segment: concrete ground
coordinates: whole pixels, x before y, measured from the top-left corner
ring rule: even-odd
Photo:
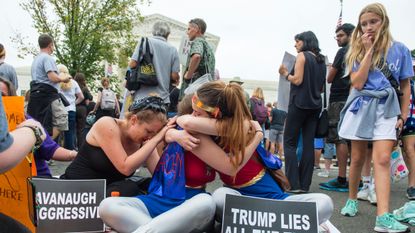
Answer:
[[[322,178],[317,176],[317,171],[314,172],[313,176],[313,180],[310,192],[319,192],[327,194],[332,198],[334,205],[334,212],[330,221],[343,233],[361,233],[374,232],[373,229],[375,224],[376,206],[371,205],[369,202],[359,201],[359,214],[355,217],[345,217],[340,214],[340,210],[345,204],[347,197],[347,193],[337,192],[332,192],[319,189],[318,184],[332,178],[336,177],[337,171],[335,169],[331,171],[330,178]],[[404,205],[408,200],[405,195],[406,191],[407,181],[406,179],[392,185],[391,190],[390,209],[391,211]],[[67,162],[54,162],[52,166],[50,166],[53,175],[58,175],[62,174],[69,163]],[[217,179],[208,186],[208,191],[211,191],[221,186],[221,182]],[[148,171],[144,168],[138,173],[142,175],[148,175]],[[411,227],[412,230],[415,230],[415,227]]]

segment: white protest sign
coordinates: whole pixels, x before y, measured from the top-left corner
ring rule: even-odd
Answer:
[[[226,198],[223,216],[222,232],[225,233],[318,233],[318,224],[316,203],[310,202],[300,202],[286,201],[231,195],[227,194]]]
[[[279,81],[278,92],[278,109],[288,112],[288,108],[290,91],[290,82],[285,79],[285,77],[280,75]],[[282,64],[286,66],[289,73],[294,67],[294,66],[296,58],[295,56],[287,52],[285,52],[282,62]]]
[[[193,42],[191,42],[186,34],[183,34],[179,48],[179,52],[178,50],[180,63],[182,66],[186,66],[187,64],[188,55],[190,50],[191,44]]]
[[[104,179],[90,180],[68,180],[54,179],[32,178],[31,183],[33,184],[36,201],[36,205],[37,233],[52,232],[91,232],[104,231],[104,225],[99,216],[98,209],[100,203],[105,197],[105,193],[106,183]]]

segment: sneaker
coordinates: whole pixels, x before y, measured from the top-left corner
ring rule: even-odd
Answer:
[[[316,166],[315,164],[314,169],[315,170],[320,170],[322,168],[320,166]]]
[[[324,170],[320,172],[318,172],[317,176],[322,177],[328,178],[330,173],[328,170]]]
[[[320,189],[331,191],[346,192],[350,191],[349,190],[348,188],[348,184],[347,180],[344,184],[340,183],[339,183],[337,178],[334,178],[334,179],[327,181],[329,182],[320,183],[319,186]]]
[[[348,199],[345,206],[341,209],[341,214],[345,216],[353,217],[357,214],[358,210],[358,201],[356,200]]]
[[[357,193],[357,199],[361,200],[368,201],[369,192],[370,192],[369,188],[369,184],[368,186],[367,184],[363,186],[361,190]]]
[[[409,200],[415,200],[415,187],[409,187],[406,192],[406,195]]]
[[[369,187],[368,200],[372,205],[377,205],[377,200],[376,193],[375,189],[371,187],[370,189]]]
[[[377,232],[387,232],[387,233],[391,232],[395,233],[402,232],[408,232],[408,227],[402,224],[395,219],[392,214],[388,213],[386,213],[384,214],[376,217],[376,222],[374,230]]]

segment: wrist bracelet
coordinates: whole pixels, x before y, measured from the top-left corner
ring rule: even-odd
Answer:
[[[259,132],[263,133],[263,131],[261,130],[257,130],[254,132]]]
[[[289,74],[284,78],[288,81],[289,81],[288,77],[289,77],[290,74]]]

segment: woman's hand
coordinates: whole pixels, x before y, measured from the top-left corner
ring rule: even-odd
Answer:
[[[164,126],[152,139],[157,141],[158,142],[162,141],[163,140],[165,135],[168,130],[175,127],[177,125],[173,124],[168,124]]]
[[[43,142],[46,138],[46,133],[42,125],[37,121],[33,119],[29,119],[27,120],[26,120],[18,125],[17,128],[19,128],[23,126],[28,126],[35,127],[39,128],[42,133],[40,136]]]
[[[181,130],[177,132],[180,136],[177,139],[177,143],[179,143],[185,150],[190,151],[194,149],[199,146],[200,142],[200,140],[184,130]]]
[[[287,67],[283,64],[281,64],[279,68],[279,74],[283,76],[287,76],[289,73]]]
[[[373,35],[368,33],[365,33],[361,36],[362,42],[366,52],[368,52],[373,49],[373,39],[374,41]]]

